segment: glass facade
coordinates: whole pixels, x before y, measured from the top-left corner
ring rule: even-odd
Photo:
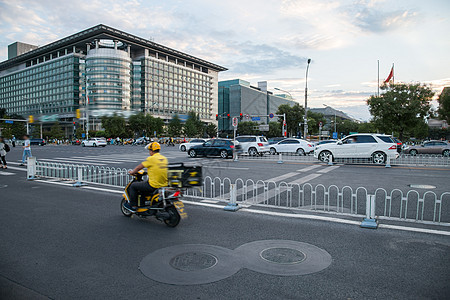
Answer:
[[[29,114],[35,115],[46,114],[72,114],[75,109],[78,108],[80,96],[79,84],[80,78],[80,58],[73,55],[69,55],[63,57],[57,58],[7,74],[7,75],[0,77],[0,107],[5,108],[9,114],[17,114],[25,116]]]

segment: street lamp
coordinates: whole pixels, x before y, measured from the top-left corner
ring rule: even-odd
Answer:
[[[309,67],[311,60],[312,59],[308,59],[307,62],[306,74],[305,83],[305,107],[304,124],[304,138],[306,141],[308,129],[307,120],[307,82]]]
[[[289,95],[293,100],[293,98],[292,94],[288,91],[278,88],[273,88],[276,90],[282,91],[283,92],[289,94]]]
[[[329,108],[333,109],[334,113],[334,132],[338,132],[336,130],[336,109],[333,108],[325,104],[322,104],[326,107],[330,107]]]

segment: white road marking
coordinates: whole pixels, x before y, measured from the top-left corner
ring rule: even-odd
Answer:
[[[27,171],[26,167],[21,167],[23,168],[9,166],[9,164],[12,162],[8,162],[8,169],[16,170],[25,171],[25,172]]]
[[[0,175],[8,176],[15,175],[17,174],[15,173],[13,173],[4,171],[0,171]]]
[[[340,167],[341,166],[329,166],[325,168],[318,171],[318,173],[320,173],[324,174],[334,170]]]
[[[61,163],[65,162],[71,164],[86,164],[86,162],[79,161],[73,160],[73,161],[65,159],[58,160],[54,159],[47,159],[43,158],[38,160],[43,161],[45,161],[57,163]],[[105,166],[106,164],[94,162],[89,162],[89,164],[97,165],[101,166]]]
[[[309,181],[314,179],[322,175],[323,174],[310,174],[306,176],[305,176],[291,182],[288,183],[290,184],[302,184]]]
[[[272,178],[264,180],[266,182],[272,181],[275,182],[281,181],[294,176],[298,175],[298,173],[296,172],[290,172],[292,173],[287,173],[283,175],[281,175],[277,177]]]
[[[297,172],[305,172],[310,171],[317,168],[321,167],[321,165],[314,165],[301,169],[297,170]]]
[[[347,224],[360,226],[361,222],[324,216],[313,215],[284,213],[268,211],[259,210],[246,208],[242,208],[240,211],[251,213],[285,217],[303,219],[319,220],[324,221]],[[417,232],[442,235],[450,236],[450,231],[444,231],[410,227],[392,225],[384,224],[379,224],[379,228],[385,228],[390,229]],[[198,202],[186,200],[182,200],[183,203],[200,206],[210,207],[215,208],[222,209],[225,207],[221,205],[203,202]],[[79,188],[83,189],[87,189],[103,191],[111,193],[118,193],[122,194],[123,191],[108,189],[93,187],[85,186]],[[34,180],[37,182],[41,182],[51,184],[63,185],[65,186],[72,187],[71,184],[56,182],[50,182],[43,180]]]
[[[202,203],[218,203],[221,201],[217,200],[201,200]]]
[[[204,165],[204,167],[209,168],[227,169],[234,170],[249,170],[249,168],[236,167],[232,167],[218,166],[212,166]]]

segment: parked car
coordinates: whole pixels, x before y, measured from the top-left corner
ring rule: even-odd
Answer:
[[[281,141],[276,144],[270,145],[270,152],[273,156],[274,155],[278,153],[295,153],[299,155],[305,155],[310,153],[314,151],[314,144],[311,143],[305,140],[299,139],[289,138]]]
[[[206,142],[200,145],[192,146],[188,151],[188,155],[193,158],[199,156],[219,156],[224,159],[228,158],[233,156],[234,149],[239,150],[238,143],[235,148],[234,140],[226,139],[214,139]]]
[[[243,153],[247,153],[251,156],[261,155],[264,153],[269,152],[269,144],[267,140],[264,136],[238,136],[240,137],[236,137],[236,141],[238,141]]]
[[[71,144],[72,142],[72,145],[81,145],[81,140],[77,139],[73,140],[72,140]]]
[[[268,139],[269,145],[275,144],[287,138],[285,137],[272,137],[274,138],[270,138]]]
[[[107,143],[105,139],[95,138],[89,138],[88,140],[84,140],[81,142],[81,146],[84,147],[96,147],[100,146],[104,147],[108,144]]]
[[[207,141],[206,139],[192,139],[191,141],[183,143],[180,144],[179,149],[180,151],[185,152],[189,150],[193,146],[201,145]]]
[[[450,155],[450,144],[444,141],[427,141],[423,143],[423,144],[415,146],[410,146],[404,149],[404,153],[412,155],[423,154],[440,154],[444,156],[449,157]]]
[[[317,142],[316,146],[319,145],[321,145],[331,143],[336,143],[337,141],[338,140],[330,139],[328,140],[324,140]]]
[[[30,145],[37,145],[42,146],[46,145],[46,141],[43,139],[37,138],[39,139],[30,139]]]
[[[334,144],[325,144],[317,146],[314,152],[314,156],[323,162],[327,162],[331,154],[333,158],[350,158],[371,159],[373,163],[380,164],[384,164],[388,158],[393,159],[397,158],[399,155],[397,151],[397,144],[394,142],[385,142],[382,137],[389,137],[391,136],[376,134],[353,134],[355,135],[350,135]]]

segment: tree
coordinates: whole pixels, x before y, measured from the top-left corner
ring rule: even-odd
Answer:
[[[259,131],[254,129],[255,126],[258,126],[258,123],[256,122],[249,121],[246,121],[238,123],[237,134],[242,135],[255,135],[259,133]]]
[[[309,133],[314,134],[319,134],[319,123],[322,122],[323,126],[326,124],[326,119],[322,113],[318,113],[310,111],[308,111],[308,117],[307,115],[308,122],[307,120],[308,125],[308,129]]]
[[[171,137],[181,136],[181,131],[182,133],[183,126],[180,119],[179,118],[178,114],[175,114],[168,124],[168,135]]]
[[[438,112],[440,120],[445,120],[449,125],[450,123],[450,87],[445,87],[439,96],[438,100],[439,104]]]
[[[104,128],[106,133],[108,137],[122,137],[120,138],[126,137],[126,122],[124,118],[120,116],[116,115],[110,117],[106,116],[102,117],[101,119],[102,123],[102,127]]]
[[[364,122],[359,124],[358,125],[358,130],[356,130],[360,133],[376,133],[377,131],[375,124],[372,122]]]
[[[369,110],[377,127],[385,132],[398,132],[401,141],[404,135],[413,131],[416,126],[425,120],[431,114],[431,101],[434,94],[429,86],[418,84],[406,84],[402,83],[388,86],[382,86],[381,89],[387,91],[379,96],[372,96],[366,101],[369,106]]]
[[[304,108],[300,105],[297,103],[292,106],[291,106],[287,104],[283,104],[279,106],[277,111],[276,114],[281,115],[285,114],[286,116],[287,130],[291,135],[296,135],[298,131],[299,132],[301,131],[301,127],[302,126],[298,125],[303,123],[304,112]],[[283,120],[282,116],[280,119],[279,117],[279,121],[282,125]]]
[[[267,133],[267,137],[280,137],[282,136],[281,127],[281,123],[277,122],[269,122],[269,130]]]
[[[49,137],[55,139],[60,139],[64,138],[64,133],[61,127],[57,121],[51,128],[49,133],[48,134]]]
[[[201,121],[199,117],[195,112],[192,111],[188,113],[188,118],[185,124],[184,130],[186,135],[189,137],[196,137],[200,136],[203,132],[204,125]]]
[[[132,130],[133,135],[137,135],[140,136],[145,132],[146,126],[146,117],[144,113],[139,113],[129,117],[128,121],[128,125],[131,132]]]
[[[205,130],[207,134],[210,138],[215,137],[217,134],[217,126],[215,124],[211,123],[210,123],[205,126]]]

